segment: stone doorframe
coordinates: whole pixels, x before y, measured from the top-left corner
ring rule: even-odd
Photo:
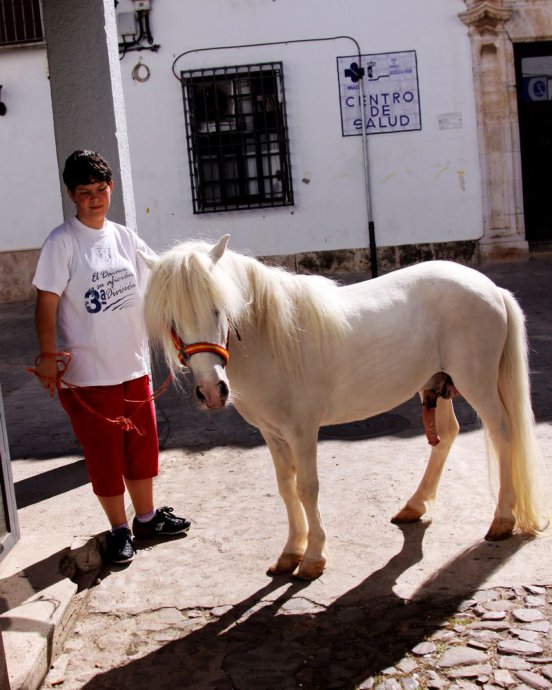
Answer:
[[[467,26],[471,43],[477,114],[479,152],[483,191],[483,236],[480,241],[481,260],[491,260],[528,257],[529,249],[525,236],[516,83],[513,43],[552,39],[552,14],[549,0],[465,0],[468,9],[457,16]]]

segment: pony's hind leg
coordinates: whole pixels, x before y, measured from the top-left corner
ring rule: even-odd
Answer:
[[[487,452],[491,467],[498,465],[498,493],[496,507],[493,518],[485,539],[490,540],[502,540],[510,537],[516,527],[522,532],[534,534],[533,524],[524,517],[534,515],[534,470],[532,462],[535,449],[531,442],[533,436],[530,421],[524,418],[531,416],[529,400],[526,406],[520,403],[526,403],[521,393],[517,401],[513,393],[505,389],[499,394],[498,388],[489,385],[485,388],[480,385],[484,379],[480,376],[476,382],[472,381],[470,386],[466,383],[462,383],[461,391],[467,402],[474,408],[484,425],[487,444]]]
[[[273,576],[293,573],[298,565],[302,561],[307,542],[307,524],[305,514],[297,493],[296,473],[294,468],[291,450],[287,442],[282,439],[273,437],[267,433],[263,433],[272,457],[276,473],[278,488],[286,507],[288,519],[288,538],[282,552],[275,563],[269,567],[267,574]]]
[[[497,462],[499,487],[496,507],[491,525],[485,537],[488,540],[502,540],[511,536],[515,527],[516,519],[515,513],[516,497],[515,483],[512,468],[512,440],[506,413],[497,391],[474,397],[468,389],[465,398],[476,411],[484,426],[489,460]]]
[[[510,536],[514,529],[524,534],[535,535],[545,527],[547,515],[543,500],[542,489],[543,482],[540,450],[537,443],[531,402],[527,356],[527,340],[523,313],[513,296],[506,291],[500,291],[507,313],[505,342],[497,368],[497,376],[492,377],[493,368],[489,360],[484,366],[475,356],[463,372],[458,371],[454,379],[464,397],[478,413],[486,429],[490,459],[498,460],[499,489],[497,504],[493,520],[486,536],[490,540],[504,539]]]
[[[419,520],[427,511],[430,503],[434,501],[443,468],[451,447],[459,431],[459,426],[454,412],[452,399],[438,398],[435,419],[437,431],[440,437],[440,442],[432,448],[428,463],[420,484],[414,493],[408,500],[403,508],[390,521],[396,524],[410,523]]]
[[[512,472],[511,453],[511,442],[503,425],[497,426],[491,426],[487,421],[485,430],[489,457],[495,456],[498,461],[499,487],[497,503],[492,522],[484,539],[491,541],[503,540],[511,536],[515,526],[515,505],[516,497]]]

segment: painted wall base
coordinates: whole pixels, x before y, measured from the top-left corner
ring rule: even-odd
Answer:
[[[436,259],[450,260],[465,264],[479,264],[478,240],[467,241],[405,245],[382,247],[377,248],[378,272],[381,274],[413,264]],[[370,274],[370,261],[369,248],[299,253],[291,255],[260,257],[266,264],[285,267],[297,273],[309,273],[329,275],[352,273],[365,273]]]
[[[504,238],[504,240],[485,241],[485,239],[479,241],[480,263],[520,260],[528,259],[530,251],[528,242],[520,239]]]
[[[40,251],[39,249],[27,250],[0,252],[0,303],[9,303],[29,300],[34,298],[35,291],[31,284],[34,274]]]
[[[449,260],[464,264],[477,264],[491,262],[525,260],[530,258],[529,246],[526,241],[486,243],[476,240],[454,242],[434,243],[379,247],[377,251],[378,271],[382,274],[410,265],[431,260]],[[268,265],[281,266],[298,273],[305,273],[329,275],[370,273],[370,256],[368,247],[364,248],[309,252],[285,255],[257,257]],[[0,304],[34,299],[35,291],[31,284],[39,254],[39,249],[16,252],[0,252]]]

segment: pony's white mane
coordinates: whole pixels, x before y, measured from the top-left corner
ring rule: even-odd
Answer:
[[[186,333],[188,324],[197,322],[201,315],[212,314],[215,310],[227,315],[230,325],[240,332],[250,326],[267,334],[272,352],[286,370],[291,372],[300,370],[300,345],[302,334],[308,332],[322,348],[327,337],[342,336],[349,330],[349,319],[352,308],[344,304],[334,281],[318,276],[297,275],[281,268],[267,266],[255,259],[227,249],[217,263],[213,263],[209,253],[213,246],[205,242],[185,242],[163,253],[151,272],[144,304],[146,325],[150,338],[161,346],[172,370],[178,369],[178,360],[170,335],[171,327],[176,328],[177,332]]]

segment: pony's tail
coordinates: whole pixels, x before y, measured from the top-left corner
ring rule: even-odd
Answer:
[[[549,520],[544,502],[543,487],[545,483],[542,460],[535,433],[535,422],[531,401],[526,327],[524,314],[513,295],[508,290],[501,290],[507,313],[508,328],[506,341],[499,368],[498,387],[500,397],[508,417],[511,454],[511,467],[515,498],[514,512],[517,532],[534,535],[546,528]]]

